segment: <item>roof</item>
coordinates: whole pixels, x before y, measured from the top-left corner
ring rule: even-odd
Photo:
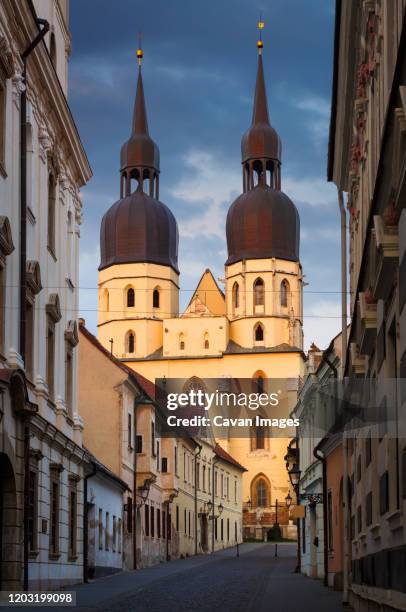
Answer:
[[[90,463],[93,464],[96,469],[96,473],[99,472],[108,478],[114,481],[124,490],[130,490],[128,485],[120,478],[93,455],[88,449],[84,447]]]
[[[183,315],[191,313],[191,306],[194,300],[198,298],[212,315],[225,315],[226,312],[225,307],[225,294],[219,286],[210,269],[207,268],[202,275]]]
[[[79,322],[79,330],[89,341],[115,365],[128,375],[141,389],[148,397],[149,399],[154,400],[156,395],[155,385],[140,374],[136,372],[111,354],[97,339],[86,327],[83,322]]]
[[[213,450],[214,450],[214,454],[219,458],[227,462],[242,471],[249,471],[238,462],[227,452],[217,443]]]

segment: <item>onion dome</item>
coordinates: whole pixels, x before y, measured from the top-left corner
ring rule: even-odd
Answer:
[[[169,266],[178,273],[178,229],[176,219],[168,207],[159,200],[159,148],[149,135],[141,69],[142,50],[138,49],[137,54],[139,61],[139,70],[131,135],[127,142],[122,146],[120,170],[121,177],[120,188],[120,198],[105,214],[101,222],[100,243],[101,260],[99,270],[118,264],[145,262]]]
[[[263,68],[262,53],[263,43],[261,37],[257,44],[259,52],[252,123],[248,131],[243,135],[241,144],[243,176],[243,192],[230,207],[227,215],[226,228],[228,255],[226,266],[245,259],[278,258],[293,261],[299,261],[300,221],[298,211],[290,198],[281,191],[281,142],[276,130],[270,125]]]

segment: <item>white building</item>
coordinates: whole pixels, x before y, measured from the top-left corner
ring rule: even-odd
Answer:
[[[2,546],[0,564],[0,589],[48,589],[76,583],[82,580],[83,461],[86,454],[81,444],[83,424],[77,409],[77,332],[79,228],[82,208],[79,190],[90,178],[91,171],[67,102],[67,65],[70,48],[70,36],[68,26],[68,0],[9,0],[0,3],[0,310],[0,483]],[[26,200],[21,177],[20,123],[26,98],[26,129],[27,145]],[[24,67],[21,56],[45,25],[37,17],[48,20],[49,30],[27,58],[27,89],[24,85]],[[26,228],[26,254],[24,248],[24,228]]]
[[[97,578],[123,570],[123,527],[124,513],[123,496],[129,489],[128,485],[100,462],[88,451],[89,464],[86,468],[85,478],[86,482],[85,488],[87,504],[87,524],[85,538],[87,537],[87,544],[86,565],[88,578]]]

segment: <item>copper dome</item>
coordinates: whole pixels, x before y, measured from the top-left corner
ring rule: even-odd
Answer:
[[[257,187],[240,195],[233,203],[228,212],[226,224],[226,229],[228,253],[227,265],[246,259],[278,258],[294,261],[299,261],[300,222],[298,211],[289,197],[279,190],[257,186]]]
[[[101,262],[99,268],[101,270],[115,264],[146,262],[169,266],[178,272],[178,231],[176,219],[168,207],[159,201],[139,190],[115,203],[104,215],[101,224],[100,240]]]

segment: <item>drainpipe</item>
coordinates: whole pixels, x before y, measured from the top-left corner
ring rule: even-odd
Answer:
[[[195,555],[199,554],[198,553],[197,534],[197,527],[198,523],[197,516],[197,458],[200,457],[202,449],[202,445],[198,444],[198,450],[196,454],[194,459],[195,465],[195,475],[194,498],[195,518],[194,516],[195,522]]]
[[[83,524],[83,579],[84,583],[88,583],[88,502],[87,498],[88,494],[88,479],[95,475],[97,471],[95,464],[92,464],[92,472],[84,476],[84,501]]]
[[[215,466],[217,465],[218,461],[219,460],[214,459],[212,463],[212,553],[214,553],[215,549]]]
[[[346,220],[346,214],[344,206],[342,190],[338,189],[338,202],[340,211],[341,223],[341,282],[342,304],[342,352],[341,363],[342,377],[344,377],[347,348],[347,254],[346,231],[347,227]],[[347,438],[343,435],[342,443],[343,451],[343,500],[344,518],[343,551],[343,605],[348,604],[349,566],[349,542],[348,537],[349,515],[349,499],[347,482],[348,474],[348,443]]]
[[[27,160],[26,151],[27,99],[26,87],[27,83],[27,59],[32,52],[49,30],[49,23],[44,19],[37,18],[38,27],[42,26],[38,33],[21,55],[23,65],[22,76],[23,89],[20,99],[20,295],[19,304],[20,308],[19,331],[19,351],[23,362],[25,362],[26,320],[26,270],[27,248],[26,241],[27,227],[26,223],[27,203]],[[27,415],[24,428],[24,464],[25,468],[24,481],[24,536],[23,559],[23,590],[28,591],[29,547],[28,541],[29,523],[29,502],[30,472],[29,468],[30,454],[30,419]]]

